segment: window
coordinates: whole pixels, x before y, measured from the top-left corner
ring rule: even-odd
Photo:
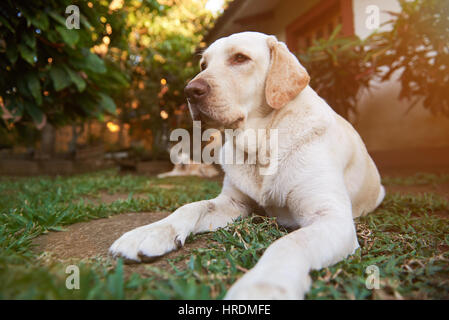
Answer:
[[[326,0],[321,2],[304,14],[299,17],[291,24],[287,28],[287,44],[291,51],[296,52],[301,52],[305,50],[313,44],[315,40],[329,37],[337,26],[341,23],[342,27],[341,33],[344,35],[354,35],[353,26],[352,0]]]

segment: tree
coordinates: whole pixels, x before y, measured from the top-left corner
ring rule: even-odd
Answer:
[[[127,24],[131,31],[129,35],[129,58],[126,63],[131,81],[131,86],[122,97],[119,110],[121,122],[130,126],[132,136],[151,136],[153,141],[152,154],[154,159],[167,155],[169,129],[181,127],[189,129],[192,124],[183,92],[184,86],[199,70],[195,56],[196,51],[206,45],[202,41],[203,37],[212,23],[214,18],[210,11],[205,9],[206,0],[168,0],[160,2],[160,10],[157,14],[148,8],[141,8],[129,12]]]
[[[94,47],[105,44],[111,48],[116,47],[122,49],[127,49],[126,10],[118,10],[124,1],[95,1],[91,2],[66,0],[34,1],[18,0],[5,0],[0,3],[0,67],[3,71],[0,80],[0,114],[3,120],[0,124],[2,133],[14,131],[23,132],[28,130],[29,125],[33,124],[40,129],[48,122],[56,126],[73,123],[88,118],[101,118],[106,114],[115,114],[116,108],[113,98],[114,93],[119,92],[128,84],[128,80],[120,68],[118,62],[110,55],[101,57],[94,52]],[[160,7],[155,0],[151,1],[147,0],[145,4],[156,10]],[[79,9],[79,29],[75,28],[69,29],[76,20],[77,9]],[[65,25],[70,18],[71,25]]]
[[[40,129],[47,122],[54,126],[81,123],[87,119],[119,119],[121,127],[125,126],[141,135],[150,134],[153,138],[155,147],[165,151],[168,130],[174,126],[189,127],[190,119],[184,102],[183,89],[186,82],[199,70],[192,58],[198,48],[205,45],[201,40],[213,20],[212,14],[205,8],[206,0],[152,0],[80,1],[58,0],[44,1],[6,0],[0,4],[0,67],[8,73],[0,79],[0,99],[1,113],[0,135],[15,138],[34,137],[30,124]],[[72,13],[65,8],[76,4],[80,13],[80,29],[67,29],[66,22]]]
[[[316,40],[312,46],[308,48],[306,52],[299,55],[299,59],[306,68],[310,75],[311,79],[310,85],[320,96],[324,98],[335,111],[347,119],[351,112],[355,114],[357,113],[358,96],[362,89],[369,89],[369,81],[371,80],[375,70],[371,61],[371,53],[368,49],[367,43],[355,36],[351,37],[340,37],[339,34],[342,26],[338,26],[333,32],[329,39],[322,39]]]

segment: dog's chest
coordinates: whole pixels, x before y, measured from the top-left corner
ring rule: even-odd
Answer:
[[[249,163],[245,161],[244,163],[230,163],[222,159],[222,167],[226,175],[226,177],[234,186],[247,195],[260,205],[262,207],[272,206],[279,202],[275,199],[281,196],[272,191],[278,188],[272,188],[276,185],[277,175],[269,172],[269,167],[260,165],[257,163]],[[232,148],[232,144],[226,143],[221,151],[229,152],[228,148]]]
[[[232,183],[235,186],[241,191],[246,194],[250,197],[260,205],[262,205],[262,198],[264,181],[266,177],[261,176],[258,171],[258,167],[254,164],[241,164],[237,165],[227,164],[226,165],[222,165],[227,177]]]
[[[229,179],[234,186],[254,200],[260,206],[264,208],[266,215],[273,217],[277,217],[277,222],[281,225],[288,227],[297,228],[300,224],[297,216],[290,211],[285,203],[285,194],[282,194],[282,188],[276,188],[276,180],[274,176],[266,176],[258,174],[259,169],[257,165],[224,165],[223,168],[226,174],[227,179]]]

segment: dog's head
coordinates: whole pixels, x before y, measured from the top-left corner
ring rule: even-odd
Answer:
[[[193,119],[220,126],[237,128],[242,126],[250,115],[276,109],[280,109],[293,99],[308,85],[309,76],[294,55],[290,53],[285,44],[278,41],[275,37],[255,32],[242,32],[217,40],[204,52],[200,61],[201,71],[196,77],[189,82],[185,89],[186,94]]]

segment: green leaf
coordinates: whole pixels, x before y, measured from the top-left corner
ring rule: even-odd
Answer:
[[[69,68],[65,66],[64,67],[65,71],[67,72],[71,80],[76,86],[79,92],[83,92],[86,87],[86,83],[82,77],[76,72]]]
[[[42,103],[41,87],[39,79],[37,75],[33,73],[30,73],[32,74],[28,74],[25,78],[26,78],[28,88],[35,99],[38,105],[41,105]]]
[[[89,51],[87,56],[86,59],[85,64],[86,68],[96,73],[105,73],[107,70],[103,60],[95,54],[94,54]]]
[[[49,21],[46,13],[42,12],[36,12],[38,13],[34,16],[30,18],[32,24],[43,31],[47,30],[49,27]]]
[[[63,40],[67,45],[72,46],[76,44],[78,42],[79,38],[78,30],[74,29],[72,29],[70,30],[65,27],[59,26],[57,26],[56,29],[61,36]]]
[[[49,11],[48,14],[50,16],[56,21],[61,24],[65,27],[65,23],[66,21],[64,18],[54,11]]]
[[[36,45],[36,39],[33,33],[29,31],[30,32],[26,32],[22,33],[22,40],[26,45],[32,49],[34,49]]]
[[[340,24],[338,25],[337,25],[328,39],[328,41],[333,40],[334,40],[341,30],[342,29],[342,25]]]
[[[126,75],[118,70],[112,70],[110,71],[108,70],[111,77],[113,79],[118,83],[123,86],[127,86],[129,83],[127,78]]]
[[[80,14],[80,22],[89,30],[91,30],[93,27],[89,22],[87,18],[82,14]]]
[[[115,270],[114,273],[108,275],[107,280],[107,286],[109,291],[113,296],[114,298],[119,299],[124,299],[124,287],[123,266],[123,260],[119,259]]]
[[[19,51],[22,58],[29,63],[29,64],[34,65],[35,52],[27,46],[21,43],[18,46]]]
[[[65,228],[64,228],[61,226],[52,226],[48,228],[48,230],[52,231],[61,232],[69,230]]]
[[[27,97],[32,98],[32,95],[29,89],[28,90],[28,85],[26,79],[23,77],[18,77],[17,79],[17,83],[18,93],[23,97]]]
[[[101,99],[100,102],[100,106],[105,110],[111,113],[115,114],[116,110],[116,106],[112,98],[106,94],[102,93],[99,94]]]
[[[70,77],[64,69],[60,67],[56,66],[52,66],[50,70],[50,76],[53,82],[53,85],[56,91],[59,91],[65,88],[71,84],[71,80]]]
[[[0,23],[4,25],[13,33],[15,33],[15,29],[11,26],[7,19],[3,18],[0,14]]]
[[[24,100],[25,109],[31,117],[35,123],[39,124],[40,123],[43,121],[44,114],[43,114],[42,110],[33,103],[27,100],[25,102]]]
[[[8,45],[6,49],[6,55],[9,60],[12,64],[16,64],[14,63],[16,62],[18,57],[18,53],[17,49],[15,45]]]
[[[60,39],[59,33],[54,30],[48,30],[45,35],[48,40],[53,43],[58,43]]]

